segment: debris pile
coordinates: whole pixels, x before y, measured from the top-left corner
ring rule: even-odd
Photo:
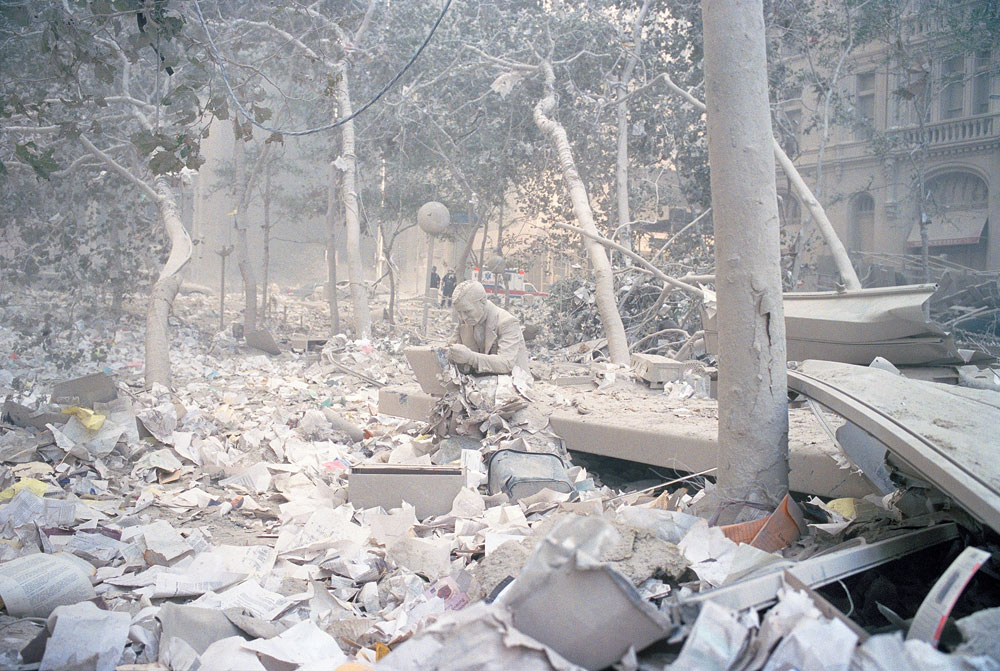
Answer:
[[[269,356],[219,332],[207,296],[185,295],[176,301],[174,389],[141,387],[141,328],[128,316],[110,334],[100,328],[100,314],[54,332],[52,343],[73,338],[82,354],[103,345],[103,359],[55,366],[42,343],[26,343],[11,305],[0,314],[0,350],[10,364],[0,374],[5,400],[0,432],[0,667],[16,669],[88,668],[127,671],[283,669],[604,669],[729,668],[752,669],[1000,669],[996,646],[998,608],[958,601],[964,586],[995,596],[998,581],[988,519],[978,521],[925,484],[923,499],[908,492],[788,497],[754,522],[720,528],[691,513],[709,483],[703,473],[612,488],[573,459],[553,418],[560,413],[587,419],[617,405],[667,412],[680,421],[713,421],[709,399],[647,387],[610,364],[550,361],[536,368],[536,384],[516,375],[445,379],[451,389],[417,420],[380,412],[380,392],[412,379],[402,355],[410,335],[359,342],[340,337],[298,348]],[[916,619],[904,641],[905,624],[883,618],[884,634],[860,629],[819,590],[928,547],[937,554],[927,567],[939,584],[926,586],[937,608],[884,616]],[[844,470],[824,451],[813,451],[810,463],[827,463],[847,483],[865,478],[844,455]],[[310,309],[282,295],[280,311],[308,333]],[[959,616],[951,639],[923,625]],[[962,552],[958,538],[970,538],[987,551]],[[812,441],[834,443],[817,430]]]
[[[662,288],[646,275],[635,271],[616,279],[616,297],[620,313],[630,342],[636,352],[663,352],[670,346],[677,347],[684,342],[687,336],[700,328],[699,301],[682,292]],[[602,341],[603,332],[597,311],[593,282],[579,277],[571,277],[557,282],[549,288],[549,296],[542,300],[529,303],[521,302],[513,307],[522,318],[532,338],[527,338],[534,354],[545,356],[551,351],[579,345],[581,341]]]

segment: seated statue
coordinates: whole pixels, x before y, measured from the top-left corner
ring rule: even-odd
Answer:
[[[510,374],[516,365],[530,374],[528,354],[519,321],[511,314],[488,300],[485,289],[480,282],[473,280],[462,281],[455,289],[453,296],[453,306],[459,321],[449,346],[447,355],[449,360],[470,372],[492,374]]]

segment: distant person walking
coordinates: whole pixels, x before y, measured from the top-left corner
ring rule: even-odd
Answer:
[[[454,270],[448,270],[443,280],[442,293],[441,307],[445,307],[445,303],[447,302],[447,307],[452,307],[452,296],[456,287],[457,282],[457,278]]]
[[[441,279],[437,271],[436,266],[432,266],[430,278],[430,289],[438,289],[440,285]]]

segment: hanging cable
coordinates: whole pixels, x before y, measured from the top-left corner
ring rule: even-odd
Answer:
[[[229,94],[240,114],[252,124],[266,131],[289,136],[303,136],[317,133],[333,129],[357,117],[378,101],[407,71],[415,62],[432,38],[448,10],[452,0],[446,0],[438,16],[426,38],[406,64],[376,95],[349,116],[332,123],[317,127],[303,130],[290,130],[271,127],[256,121],[240,102],[232,87],[224,60],[221,56],[213,39],[200,5],[199,0],[193,0],[201,24],[205,32],[213,59],[219,69]]]

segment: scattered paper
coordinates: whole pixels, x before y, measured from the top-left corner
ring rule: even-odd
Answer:
[[[333,637],[317,627],[311,620],[305,620],[292,627],[277,637],[265,640],[260,639],[243,644],[244,648],[255,652],[262,656],[290,664],[302,664],[312,662],[322,662],[329,668],[335,668],[348,660]]]
[[[0,564],[0,597],[9,615],[17,617],[46,617],[58,606],[69,605],[95,598],[95,593],[89,577],[94,571],[93,567],[85,561],[66,554],[60,553],[55,555],[43,554],[28,555]]]
[[[122,654],[128,636],[131,619],[128,613],[101,610],[92,602],[83,602],[78,604],[58,607],[49,615],[47,624],[51,633],[38,671],[52,671],[76,665],[97,671],[113,671]]]

